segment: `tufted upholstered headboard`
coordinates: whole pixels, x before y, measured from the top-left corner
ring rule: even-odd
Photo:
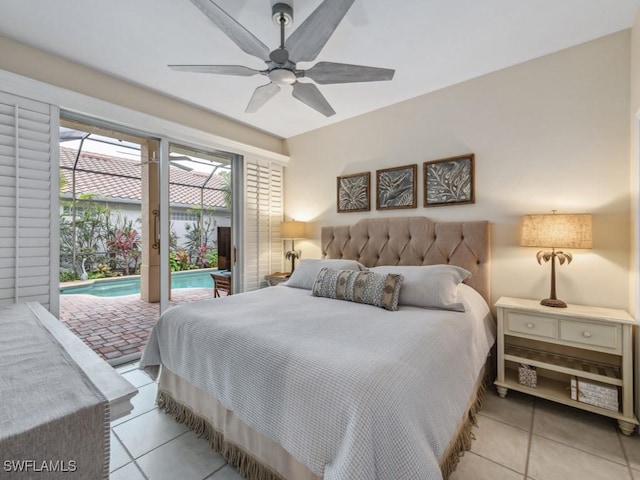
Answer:
[[[435,222],[425,217],[404,217],[363,219],[353,225],[347,226],[322,227],[321,234],[322,257],[354,259],[369,267],[383,265],[416,265],[453,264],[464,268],[471,272],[471,277],[464,282],[479,292],[489,304],[490,300],[490,275],[489,266],[490,254],[489,223],[485,221],[463,222]]]

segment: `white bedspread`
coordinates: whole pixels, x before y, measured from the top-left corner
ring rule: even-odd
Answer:
[[[398,480],[441,479],[438,459],[445,451],[468,404],[475,382],[494,339],[493,321],[486,304],[476,292],[463,285],[465,313],[429,310],[404,306],[395,312],[344,301],[313,297],[310,291],[282,286],[176,307],[166,312],[154,328],[141,361],[141,368],[164,364],[170,370],[214,396],[246,423],[276,441],[313,472],[327,480]]]

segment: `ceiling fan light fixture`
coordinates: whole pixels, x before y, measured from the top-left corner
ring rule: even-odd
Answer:
[[[275,3],[272,8],[272,19],[275,24],[280,26],[282,21],[285,27],[290,27],[293,22],[293,8],[289,5],[285,3]]]
[[[268,76],[271,81],[279,85],[291,85],[295,83],[297,78],[295,73],[289,69],[281,68],[275,68],[268,73]]]
[[[381,81],[388,81],[393,78],[394,70],[381,68],[321,61],[306,71],[297,69],[297,62],[313,62],[355,1],[356,0],[323,0],[313,12],[285,39],[285,27],[293,25],[293,13],[292,0],[283,0],[272,5],[272,19],[280,28],[280,46],[270,51],[268,47],[215,3],[218,0],[189,0],[199,9],[231,40],[246,53],[264,61],[268,68],[264,70],[257,70],[237,65],[168,65],[173,69],[179,71],[241,76],[263,75],[270,79],[269,83],[256,88],[245,110],[248,114],[255,112],[278,93],[282,86],[292,86],[291,95],[296,99],[329,118],[336,113],[314,83],[297,82],[298,78],[305,77],[319,84],[334,84]]]

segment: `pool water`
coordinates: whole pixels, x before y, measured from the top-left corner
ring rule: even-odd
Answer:
[[[94,280],[93,283],[79,286],[64,286],[60,288],[60,294],[86,294],[103,297],[111,297],[138,294],[140,293],[140,276],[131,276],[129,277],[120,277]],[[171,289],[188,288],[213,288],[213,281],[210,273],[214,273],[218,270],[197,270],[199,271],[173,272],[171,275],[172,279],[171,284]]]

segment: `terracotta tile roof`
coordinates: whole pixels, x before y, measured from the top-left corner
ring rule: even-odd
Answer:
[[[76,195],[85,194],[93,194],[99,198],[133,202],[141,202],[141,163],[134,160],[86,152],[83,152],[78,162],[76,174]],[[223,178],[215,174],[207,181],[208,174],[196,171],[187,171],[170,165],[170,201],[171,205],[200,206],[200,186],[205,185],[204,196],[205,206],[226,209],[223,197],[225,193],[219,190],[223,185]],[[72,190],[72,170],[77,151],[64,147],[60,147],[60,174],[67,180],[60,193],[65,197],[70,197]]]

